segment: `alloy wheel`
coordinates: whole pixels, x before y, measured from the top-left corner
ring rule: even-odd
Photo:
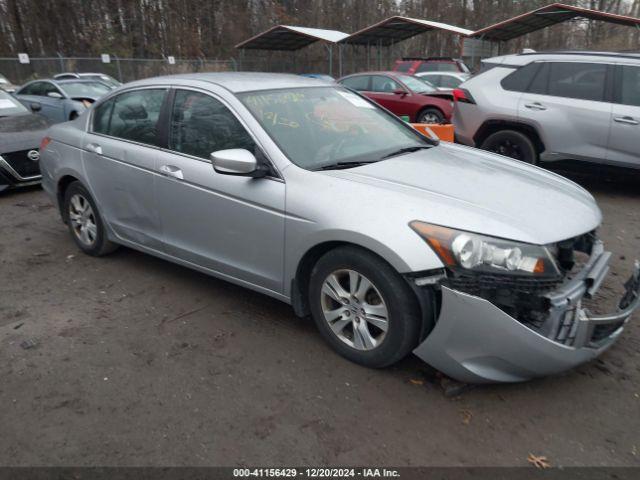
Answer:
[[[85,197],[79,194],[74,194],[69,201],[69,219],[74,233],[81,243],[89,247],[93,246],[97,238],[97,224],[95,215],[90,203]]]
[[[344,343],[357,350],[373,350],[381,344],[388,332],[388,309],[379,291],[371,281],[358,272],[348,269],[333,271],[324,281],[321,292],[321,305],[324,317],[334,335]]]

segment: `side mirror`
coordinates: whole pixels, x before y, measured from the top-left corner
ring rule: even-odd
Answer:
[[[31,102],[33,103],[30,103],[30,107],[31,111],[35,113],[41,111],[42,107],[40,103],[35,102]]]
[[[400,89],[393,91],[394,96],[395,95],[399,95],[404,96],[408,93],[407,92],[401,89]]]
[[[63,97],[60,93],[56,92],[48,92],[47,95],[48,97],[58,99],[62,99]]]
[[[244,176],[256,178],[267,176],[268,170],[264,165],[260,164],[254,155],[249,151],[245,149],[228,149],[214,152],[210,155],[214,170],[218,173],[227,175]]]

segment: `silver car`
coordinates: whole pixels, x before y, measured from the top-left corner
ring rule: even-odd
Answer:
[[[447,92],[451,92],[471,77],[472,74],[460,72],[452,72],[435,71],[431,72],[415,73],[416,76],[434,86],[440,91]]]
[[[110,87],[99,81],[75,79],[67,80],[54,80],[45,79],[32,81],[22,86],[15,92],[14,96],[27,107],[45,117],[52,123],[57,123],[75,119],[96,100],[110,91]]]
[[[573,52],[533,53],[494,57],[483,62],[484,72],[463,83],[456,92],[456,101],[453,118],[457,140],[465,144],[479,147],[530,163],[547,162],[558,160],[577,160],[636,168],[640,168],[640,150],[638,139],[640,132],[640,54]]]
[[[582,298],[594,296],[607,273],[609,256],[595,234],[603,218],[590,193],[554,174],[493,154],[426,138],[384,109],[341,86],[292,75],[245,73],[214,73],[153,78],[125,85],[99,101],[77,120],[51,127],[42,149],[43,186],[56,204],[77,246],[88,255],[103,256],[122,244],[249,288],[291,304],[297,316],[311,315],[325,340],[344,357],[371,368],[391,365],[411,352],[448,375],[465,382],[510,382],[555,373],[595,358],[614,343],[638,302],[638,265],[615,314],[595,317],[580,305]]]

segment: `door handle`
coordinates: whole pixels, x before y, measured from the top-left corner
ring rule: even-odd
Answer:
[[[527,109],[542,111],[547,110],[547,107],[537,102],[533,102],[535,103],[525,104],[525,108],[529,108]]]
[[[86,149],[91,152],[95,153],[99,155],[102,155],[102,149],[100,145],[96,143],[90,143],[86,145]]]
[[[614,120],[615,122],[627,124],[632,125],[639,125],[640,123],[640,122],[629,116],[625,116],[621,117],[615,117]]]
[[[162,174],[169,176],[182,180],[184,178],[182,170],[178,167],[171,165],[162,165],[159,170]]]

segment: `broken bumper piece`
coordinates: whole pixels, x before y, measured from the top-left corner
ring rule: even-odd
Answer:
[[[619,336],[634,310],[640,305],[640,266],[637,261],[633,274],[625,284],[625,293],[619,303],[618,311],[610,315],[594,316],[581,306],[581,300],[594,294],[607,274],[610,254],[602,250],[602,245],[598,243],[587,265],[575,278],[545,297],[549,300],[548,315],[543,327],[537,330],[518,321],[487,300],[442,286],[442,300],[439,318],[431,334],[413,351],[419,358],[456,380],[467,383],[517,382],[558,373],[594,359],[611,346]]]

